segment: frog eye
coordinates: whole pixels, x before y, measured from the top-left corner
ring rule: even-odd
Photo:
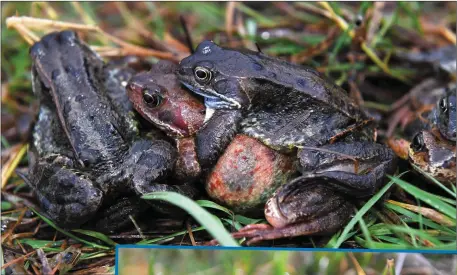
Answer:
[[[443,98],[439,101],[439,107],[442,113],[446,113],[448,109],[447,106],[447,101],[445,97]]]
[[[424,147],[425,146],[423,137],[422,133],[418,133],[413,139],[412,144],[411,142],[411,147],[414,151],[418,152],[423,151]]]
[[[194,71],[195,77],[198,82],[202,83],[206,83],[210,81],[212,76],[211,71],[206,68],[202,67],[196,67]]]
[[[155,91],[154,92],[148,89],[145,89],[143,92],[143,100],[146,104],[148,107],[153,108],[158,107],[162,102],[163,98],[160,94],[160,91],[157,90]]]

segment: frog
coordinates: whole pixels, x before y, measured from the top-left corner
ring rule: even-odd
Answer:
[[[179,81],[195,94],[203,96],[206,109],[206,121],[195,135],[198,160],[203,169],[214,166],[226,151],[235,137],[240,134],[255,139],[274,151],[291,156],[298,161],[297,169],[301,175],[279,186],[265,203],[264,213],[270,225],[254,225],[235,236],[252,238],[254,242],[271,239],[313,234],[330,234],[344,225],[353,210],[352,199],[361,199],[369,197],[385,183],[384,174],[395,172],[396,158],[391,149],[375,142],[375,130],[371,121],[348,96],[346,92],[316,71],[253,51],[223,48],[210,41],[204,41],[198,45],[194,53],[180,62],[176,75]],[[322,210],[316,215],[310,213],[313,205]],[[313,196],[308,194],[323,191],[326,196]],[[222,198],[215,198],[226,203]]]
[[[179,80],[193,92],[203,96],[207,110],[213,114],[197,134],[197,144],[201,139],[208,142],[199,153],[201,159],[212,156],[203,150],[209,147],[225,149],[231,138],[238,132],[257,139],[274,150],[287,153],[298,149],[299,159],[304,147],[319,147],[337,142],[365,141],[367,150],[373,148],[378,149],[374,142],[375,132],[371,119],[367,117],[343,89],[313,69],[294,64],[257,52],[244,49],[239,50],[220,47],[211,41],[203,41],[196,49],[195,53],[182,60],[176,73]],[[380,181],[361,183],[360,188],[375,190]],[[213,128],[212,135],[207,135],[207,129],[219,124],[222,119],[224,127]],[[385,162],[379,161],[381,171],[389,166]],[[212,138],[221,135],[227,138]]]
[[[451,141],[455,142],[457,138],[456,105],[456,96],[457,86],[454,82],[447,87],[445,95],[440,99],[437,105],[437,109],[435,107],[430,116],[432,121],[436,124],[439,131],[444,138]]]
[[[128,95],[136,110],[151,123],[160,128],[168,135],[175,138],[178,151],[178,159],[175,168],[181,179],[187,180],[199,177],[202,172],[196,155],[194,134],[203,126],[205,119],[205,107],[201,100],[184,88],[177,79],[174,73],[177,65],[168,61],[160,61],[152,66],[151,71],[138,74],[132,77],[127,86]],[[241,134],[236,136],[215,164],[208,177],[203,179],[207,194],[214,199],[225,197],[223,201],[234,211],[258,215],[267,198],[275,189],[279,185],[288,179],[295,171],[294,163],[292,158],[269,148],[253,138]]]
[[[151,124],[160,129],[167,135],[175,141],[178,154],[173,176],[177,179],[190,181],[197,179],[201,171],[200,166],[197,160],[194,140],[190,137],[203,125],[205,110],[200,100],[182,89],[176,79],[174,72],[177,66],[176,64],[170,61],[161,60],[157,63],[152,65],[148,72],[139,73],[132,77],[127,84],[127,94],[136,111]]]
[[[107,91],[104,76],[109,75],[102,59],[83,42],[79,38],[75,32],[67,31],[49,33],[31,47],[33,91],[40,103],[39,115],[34,127],[29,153],[30,165],[28,174],[23,177],[35,192],[44,214],[63,228],[75,228],[87,223],[96,216],[102,226],[101,230],[108,228],[110,232],[126,225],[130,212],[138,212],[142,207],[138,200],[144,194],[156,191],[173,191],[193,197],[195,193],[193,186],[168,184],[167,179],[174,166],[176,151],[170,142],[163,140],[153,140],[142,138],[139,134],[134,119],[127,115],[128,108],[115,100],[117,91]],[[112,213],[114,209],[118,209],[114,219],[97,217],[101,212]],[[165,211],[163,205],[158,204],[158,211]],[[149,203],[149,207],[155,207],[154,203]]]
[[[416,134],[409,147],[409,155],[408,153],[409,160],[415,170],[425,176],[426,179],[428,175],[430,175],[440,182],[449,186],[455,185],[456,179],[456,143],[448,140],[442,137],[439,132],[427,130],[422,130]]]
[[[404,96],[392,105],[392,114],[389,119],[386,137],[392,137],[398,124],[400,124],[401,133],[409,140],[413,138],[420,129],[430,129],[432,125],[436,120],[432,111],[435,107],[437,102],[446,94],[447,85],[438,79],[432,77],[424,80],[414,87]]]
[[[440,98],[436,101],[432,110],[426,113],[427,122],[417,123],[409,126],[405,132],[405,138],[395,138],[389,140],[388,143],[399,157],[408,161],[415,170],[424,175],[424,172],[429,174],[442,183],[447,184],[455,182],[455,143],[456,127],[455,125],[456,85],[451,83],[445,90]],[[429,177],[425,176],[428,181],[433,182]]]
[[[254,216],[258,216],[260,212],[264,212],[264,217],[275,227],[281,227],[293,217],[298,220],[304,215],[316,220],[310,226],[331,232],[338,229],[341,225],[346,222],[354,206],[350,200],[326,186],[309,184],[302,184],[303,179],[299,180],[285,188],[281,188],[282,185],[298,175],[293,157],[273,150],[256,139],[242,134],[237,134],[218,160],[205,181],[205,188],[209,196],[218,202],[222,202],[236,213],[243,213]],[[135,105],[145,104],[141,97],[143,93],[141,89],[133,89],[129,94]],[[134,87],[151,89],[151,80],[133,77]],[[174,92],[182,96],[182,93],[189,92],[184,90],[175,82],[168,82],[167,93]],[[153,111],[142,108],[142,114],[151,117],[150,122],[157,121],[160,106]],[[265,206],[265,202],[271,197],[274,192],[279,192],[281,199],[269,202],[266,210],[262,211]],[[324,159],[317,154],[309,163]],[[250,233],[243,230],[233,236]],[[319,220],[318,217],[324,213],[325,220]],[[320,181],[309,176],[308,181]],[[204,116],[199,112],[194,112],[194,115]],[[329,217],[325,215],[327,211],[331,213]],[[269,237],[280,237],[280,234]],[[341,164],[345,161],[341,156]],[[166,98],[181,98],[176,96]],[[166,90],[162,86],[159,90]],[[132,96],[136,92],[139,96]],[[328,199],[319,201],[324,197]]]

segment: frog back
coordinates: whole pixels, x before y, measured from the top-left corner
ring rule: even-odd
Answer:
[[[241,124],[243,133],[261,140],[272,148],[284,151],[301,146],[317,146],[325,144],[354,127],[359,127],[367,118],[350,98],[345,91],[313,69],[289,63],[285,61],[258,53],[251,55],[253,66],[258,72],[254,80],[244,83],[244,89],[252,100],[250,109]]]
[[[351,117],[357,120],[362,119],[364,115],[352,99],[348,96],[347,92],[320,73],[309,67],[293,64],[281,59],[267,56],[261,53],[257,53],[250,56],[253,63],[252,68],[257,71],[255,80],[261,83],[270,82],[275,86],[282,86],[286,87],[285,92],[289,92],[295,96],[311,97],[321,104],[334,109],[334,112],[339,112],[346,116]]]

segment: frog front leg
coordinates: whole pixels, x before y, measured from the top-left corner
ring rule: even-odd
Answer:
[[[196,149],[198,161],[203,171],[207,170],[211,168],[233,139],[237,133],[239,124],[240,120],[241,122],[242,115],[240,110],[215,110],[212,116],[197,133],[195,138],[196,142]]]
[[[192,183],[186,183],[175,185],[169,184],[167,180],[173,169],[176,159],[176,149],[170,143],[160,140],[156,141],[140,140],[134,143],[131,148],[125,166],[127,167],[124,174],[131,180],[133,189],[137,194],[142,195],[154,192],[162,192],[167,191],[179,193],[188,197],[194,198],[198,195],[198,191]],[[166,213],[170,212],[170,205],[161,203],[156,201],[147,201],[153,206],[155,210]]]
[[[92,181],[84,174],[72,169],[71,160],[63,156],[51,156],[47,158],[42,158],[37,161],[32,172],[27,180],[36,193],[42,209],[50,218],[58,224],[64,227],[77,227],[92,218],[102,204],[103,194],[101,190],[95,187]]]
[[[305,147],[300,150],[298,154],[300,165],[299,169],[302,173],[304,178],[316,177],[325,180],[334,189],[355,198],[362,198],[372,196],[386,181],[385,174],[393,174],[396,168],[397,158],[391,149],[384,145],[371,142],[355,142],[347,143],[341,142],[339,143],[329,144],[318,148],[312,147]]]

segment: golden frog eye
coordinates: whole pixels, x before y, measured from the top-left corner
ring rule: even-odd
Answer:
[[[212,76],[211,71],[206,68],[202,67],[196,67],[194,70],[195,77],[198,82],[202,83],[206,83],[210,81]]]
[[[160,91],[154,91],[154,92],[148,89],[144,89],[146,90],[143,90],[143,100],[146,104],[148,107],[153,108],[157,107],[162,103],[163,99],[164,98],[160,95]]]

